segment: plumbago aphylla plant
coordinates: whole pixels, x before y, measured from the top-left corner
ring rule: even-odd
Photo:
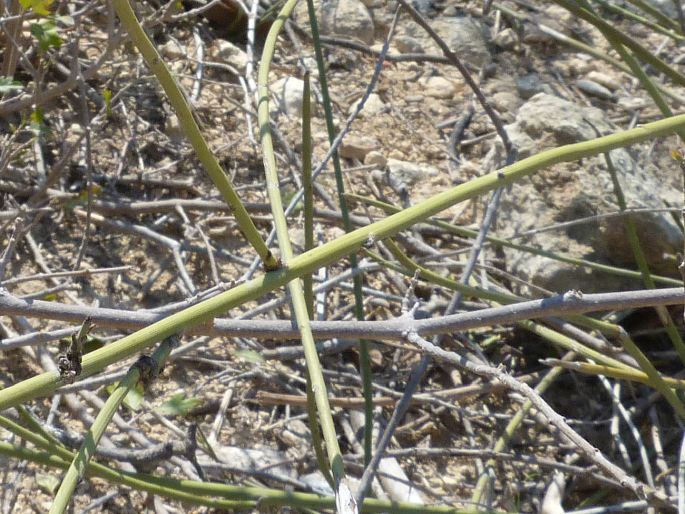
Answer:
[[[11,437],[0,443],[1,455],[61,472],[57,481],[41,480],[51,496],[51,514],[67,511],[82,480],[93,478],[180,504],[227,510],[289,508],[305,511],[369,512],[500,512],[518,510],[517,502],[505,501],[498,472],[503,462],[521,462],[593,480],[595,495],[580,495],[577,503],[628,500],[668,512],[685,501],[678,455],[678,424],[685,420],[684,381],[666,369],[621,321],[629,309],[652,308],[670,354],[685,364],[682,326],[670,307],[685,300],[675,264],[671,276],[652,274],[623,182],[609,152],[672,136],[685,137],[685,115],[676,112],[685,78],[676,65],[607,20],[607,14],[625,19],[678,44],[685,38],[684,26],[639,1],[631,11],[602,2],[556,0],[557,7],[603,36],[612,55],[541,25],[554,39],[634,77],[658,111],[655,120],[576,143],[558,146],[518,159],[503,122],[481,89],[480,80],[415,7],[405,1],[383,7],[395,14],[380,52],[320,35],[315,2],[303,4],[307,28],[287,26],[298,0],[289,0],[261,14],[257,2],[243,6],[249,52],[261,50],[254,78],[251,61],[237,83],[244,91],[247,136],[261,159],[272,237],[262,235],[263,206],[245,202],[245,191],[208,139],[211,129],[195,107],[199,93],[184,86],[186,71],[166,59],[156,43],[162,28],[207,14],[216,2],[133,3],[128,0],[61,5],[49,1],[23,2],[6,7],[0,21],[6,48],[0,80],[0,118],[7,130],[7,149],[0,150],[0,180],[33,162],[39,171],[29,188],[11,190],[24,204],[7,206],[5,251],[0,261],[0,313],[23,333],[33,318],[71,322],[80,328],[49,330],[40,336],[22,336],[5,326],[4,349],[25,347],[45,371],[16,374],[0,392],[0,425]],[[340,146],[396,55],[390,46],[398,25],[411,18],[443,53],[429,58],[458,70],[468,88],[469,102],[482,109],[507,155],[494,169],[403,207],[358,193],[340,156]],[[266,377],[269,360],[285,359],[279,349],[267,349],[259,341],[296,339],[289,352],[303,359],[293,378],[304,392],[294,399],[280,394],[277,401],[302,408],[307,421],[308,450],[322,478],[318,487],[255,467],[250,486],[207,476],[217,465],[234,473],[248,472],[222,457],[221,430],[234,385],[225,390],[212,430],[192,423],[182,442],[153,444],[117,414],[145,406],[163,425],[175,427],[164,415],[188,416],[197,400],[178,395],[161,410],[152,408],[143,391],[166,382],[164,367],[213,337],[227,335],[241,341],[242,349],[224,345],[231,354],[255,365],[244,376]],[[219,201],[184,199],[117,202],[102,199],[93,157],[93,133],[118,122],[132,124],[124,90],[94,89],[93,81],[112,54],[121,50],[141,57],[137,71],[154,81],[204,173],[220,193]],[[623,267],[582,258],[493,235],[491,225],[506,189],[556,165],[602,155],[625,232],[635,265]],[[128,272],[129,266],[81,270],[92,241],[91,225],[151,240],[170,253],[165,262],[177,269],[184,300],[157,310],[88,307],[61,285],[23,299],[10,290],[23,279],[7,275],[24,240],[44,270],[28,280],[50,280]],[[398,427],[413,404],[461,418],[471,440],[475,441],[463,390],[452,396],[420,391],[434,364],[480,379],[478,394],[500,390],[511,400],[505,425],[494,427],[488,448],[391,448],[392,436],[409,437]],[[592,294],[570,291],[536,300],[526,297],[527,288],[504,288],[517,277],[503,278],[482,256],[491,248],[516,250],[589,271],[641,281],[645,289]],[[620,451],[613,455],[559,413],[559,400],[544,398],[568,373],[596,380],[614,394],[621,383],[636,395],[652,394],[647,406],[625,409],[618,394],[609,397],[614,413],[611,435]],[[307,36],[314,59],[300,55],[305,79],[302,84],[300,158],[289,147],[273,116],[273,62],[283,48],[285,31],[293,42]],[[323,45],[342,44],[372,55],[375,70],[362,99],[342,124],[338,119]],[[478,460],[469,497],[444,498],[414,477],[392,475],[383,462],[409,456],[437,461],[458,456]],[[42,219],[67,215],[86,222],[75,270],[51,273],[31,235]],[[235,235],[249,245],[246,254],[262,263],[224,284],[215,257],[247,261],[222,248],[222,242],[186,214],[193,209],[229,212]],[[487,348],[501,338],[501,326],[512,326],[547,349],[544,371],[523,374],[490,361]],[[49,102],[71,89],[79,94],[81,134],[64,147],[61,157],[46,159],[51,132],[65,124],[51,115]],[[51,397],[47,420],[60,416],[60,394],[79,405],[71,395],[79,391],[99,406],[76,440],[57,429],[32,407]],[[534,435],[542,440],[550,428],[571,456],[566,463],[511,450],[529,420],[545,423]],[[386,344],[412,363],[407,381],[397,392],[374,375],[372,353]],[[323,296],[337,283],[317,273],[334,267],[353,293],[349,300],[350,320],[327,320],[319,315]],[[436,257],[451,258],[450,247],[419,255],[410,233],[468,241],[465,269],[435,266]],[[443,211],[491,194],[482,222],[475,228],[439,217]],[[108,46],[91,66],[85,66],[79,44],[92,36],[88,24],[106,18]],[[216,287],[198,293],[188,270],[190,252],[205,254]],[[669,437],[651,450],[635,427],[636,412],[649,410],[653,433],[659,433],[658,421],[669,424]],[[421,320],[418,314],[427,302],[418,299],[418,290],[427,286],[448,298],[446,309]],[[60,191],[69,161],[82,150],[84,172],[78,193]],[[181,243],[160,229],[170,216],[177,216],[204,245]],[[498,17],[518,29],[535,19],[508,3],[490,2]],[[115,447],[107,435],[114,425],[149,447],[140,453]],[[354,373],[328,369],[323,350],[338,354],[352,347]],[[316,245],[316,220],[325,216],[341,222],[343,233]],[[9,117],[38,111],[45,129],[25,142],[24,124]],[[296,193],[286,195],[284,162],[276,153],[285,147],[296,164]],[[203,32],[192,26],[188,30],[196,44],[194,84],[203,84]],[[409,480],[411,488],[439,497],[434,501],[407,493],[400,500],[388,482]],[[106,215],[119,212],[130,215],[165,212],[151,227]],[[382,270],[400,296],[369,287],[371,272]],[[70,76],[56,87],[44,78],[68,56]],[[320,102],[326,149],[316,149],[313,133]],[[280,309],[282,320],[259,319],[248,313],[265,305]],[[361,394],[357,398],[340,397],[337,380],[344,375]],[[304,236],[302,251],[291,241],[293,227],[302,221],[292,213],[303,216]],[[333,170],[335,199],[322,191],[329,159]],[[161,188],[193,191],[193,184],[174,180],[154,183]],[[76,332],[58,352],[47,351],[44,343]],[[82,391],[82,384],[110,385],[104,398]],[[105,329],[132,332],[105,342],[92,334]],[[398,311],[368,308],[378,298],[395,301]],[[346,411],[360,409],[359,442]],[[621,419],[633,440],[627,449],[617,425]],[[33,27],[34,41],[21,39],[23,23]],[[41,57],[39,69],[32,65],[31,44]],[[316,150],[327,156],[314,168]],[[330,208],[317,209],[316,193]],[[259,44],[255,41],[260,27],[267,27]]]

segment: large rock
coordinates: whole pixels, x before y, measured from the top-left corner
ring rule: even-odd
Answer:
[[[614,189],[604,155],[545,168],[514,184],[503,196],[499,219],[499,235],[508,236],[534,229],[618,210]],[[600,109],[581,106],[545,93],[538,93],[519,109],[515,122],[507,126],[507,130],[522,159],[545,149],[597,138],[593,125],[603,136],[618,130]],[[623,218],[615,217],[540,233],[525,242],[559,254],[635,269],[632,251],[627,241]],[[640,286],[639,282],[596,271],[592,272],[545,258],[511,250],[505,250],[509,270],[524,279],[551,290],[561,292],[574,289],[590,292]],[[660,208],[667,204],[679,206],[681,193],[664,187],[656,177],[652,165],[636,162],[626,149],[615,149],[609,153],[629,207]],[[674,263],[663,258],[665,254],[673,254],[683,247],[681,232],[668,214],[638,214],[634,219],[643,248],[652,272],[675,273]]]
[[[212,60],[233,66],[238,72],[243,73],[248,65],[248,58],[246,52],[234,44],[222,39],[215,39],[212,43],[209,49],[209,55]]]
[[[319,23],[319,28],[322,35],[338,36],[348,39],[358,40],[369,45],[373,43],[375,30],[374,21],[365,4],[359,0],[313,0]],[[307,5],[304,1],[298,4],[293,14],[293,18],[298,25],[309,28],[309,21]]]
[[[486,37],[489,30],[479,21],[470,17],[441,17],[430,22],[430,25],[460,59],[476,67],[480,67],[492,61]],[[441,51],[423,28],[413,22],[407,23],[404,28],[398,31],[398,37],[405,38],[398,40],[403,42],[412,41],[406,45],[406,51],[414,53],[421,49],[424,53],[432,53],[442,55]]]

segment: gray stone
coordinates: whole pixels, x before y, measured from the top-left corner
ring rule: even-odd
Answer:
[[[321,2],[321,33],[325,35],[337,35],[359,40],[370,45],[374,38],[374,25],[373,20],[366,6],[360,0],[330,0]]]
[[[595,71],[591,71],[587,74],[586,78],[605,87],[610,90],[614,91],[620,88],[620,84],[615,76],[606,73]]]
[[[649,104],[644,98],[632,96],[624,96],[617,99],[617,105],[624,109],[628,111],[632,111],[644,108]]]
[[[438,171],[434,166],[417,164],[410,162],[390,158],[387,162],[387,167],[390,174],[397,182],[409,185],[415,184],[419,182],[438,175]]]
[[[470,17],[440,17],[430,22],[431,26],[449,47],[453,51],[464,61],[479,68],[489,63],[492,58],[488,46],[487,38],[488,30],[480,21]],[[432,39],[420,26],[412,22],[398,31],[398,36],[408,36],[417,41],[426,53],[433,53],[442,54]]]
[[[419,41],[409,36],[397,36],[393,41],[393,43],[399,52],[406,54],[417,54],[426,53],[423,47]]]
[[[538,74],[536,73],[531,73],[518,78],[516,85],[517,85],[517,91],[520,97],[525,100],[529,99],[537,93],[542,92],[543,84]]]
[[[248,61],[247,54],[237,46],[223,39],[215,39],[212,43],[209,49],[209,55],[211,60],[232,66],[241,73],[245,71]]]
[[[454,97],[456,89],[452,82],[440,76],[432,76],[427,79],[424,84],[425,88],[425,94],[430,97],[441,99],[450,99]]]
[[[160,47],[160,52],[162,56],[168,59],[177,59],[182,57],[186,55],[186,51],[180,47],[178,43],[174,40],[170,40]]]
[[[528,178],[515,183],[503,197],[499,218],[500,222],[498,235],[506,237],[537,228],[618,210],[611,178],[603,155],[576,162],[562,163],[538,171]],[[603,135],[618,130],[600,109],[581,106],[541,92],[519,108],[515,122],[505,127],[522,158],[552,147],[593,139],[597,136],[595,128]],[[616,217],[572,226],[565,229],[543,232],[527,239],[525,243],[559,254],[624,267],[635,268],[632,252],[625,235],[623,218]],[[577,289],[587,292],[605,291],[640,286],[636,281],[569,265],[527,253],[505,249],[508,270],[521,278],[557,292]],[[629,206],[656,208],[678,204],[680,192],[663,187],[651,164],[638,165],[626,149],[615,149],[610,154]],[[674,253],[682,247],[682,233],[669,215],[655,213],[633,216],[650,269],[656,273],[673,273],[673,264],[664,259],[665,254]]]
[[[371,165],[375,166],[380,169],[380,168],[384,168],[387,164],[387,160],[383,153],[374,150],[370,152],[365,156],[364,161],[364,165]]]
[[[576,86],[584,93],[588,95],[607,100],[611,100],[614,98],[612,92],[607,88],[598,83],[591,80],[584,79],[576,80]]]

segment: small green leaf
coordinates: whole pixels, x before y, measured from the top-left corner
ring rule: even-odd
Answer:
[[[23,8],[27,10],[32,8],[34,12],[39,15],[46,16],[50,15],[49,7],[50,7],[54,0],[20,0],[20,3]]]
[[[173,396],[156,409],[159,414],[171,416],[184,416],[188,414],[188,412],[201,403],[201,400],[194,398],[186,398],[184,393],[178,393]]]
[[[57,300],[57,295],[54,293],[48,293],[43,296],[43,300],[52,302]]]
[[[58,48],[62,45],[63,41],[59,34],[55,22],[49,19],[42,19],[37,23],[33,23],[31,26],[31,32],[38,42],[39,48],[42,52],[46,52],[52,48]]]
[[[105,346],[105,342],[102,340],[96,337],[89,336],[83,346],[83,353],[84,355],[91,352],[99,349]]]
[[[57,476],[48,474],[38,473],[36,476],[36,482],[39,488],[43,491],[53,496],[54,496],[59,488],[61,481]]]
[[[103,91],[103,97],[105,105],[106,111],[106,115],[108,118],[112,116],[113,111],[112,110],[111,100],[113,95],[111,90],[109,88],[105,88]]]
[[[40,107],[36,107],[36,109],[31,113],[30,118],[30,127],[33,132],[36,136],[43,134],[45,134],[49,131],[47,126],[45,123],[45,119],[43,109]]]
[[[261,354],[253,350],[247,349],[242,349],[235,352],[237,358],[254,364],[258,364],[264,362],[264,359]]]
[[[14,80],[10,77],[0,77],[0,95],[7,93],[14,90],[20,90],[24,87],[22,83]]]
[[[123,405],[127,407],[130,410],[135,412],[141,409],[144,397],[143,399],[144,390],[142,384],[138,384],[137,386],[129,391],[123,401]],[[118,386],[119,382],[108,385],[105,390],[111,395]]]

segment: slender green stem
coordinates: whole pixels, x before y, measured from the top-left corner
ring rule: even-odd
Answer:
[[[304,79],[302,117],[302,152],[304,207],[304,252],[314,249],[314,217],[313,194],[312,159],[313,154],[311,132],[311,99],[310,76],[307,70]],[[330,472],[330,465],[327,461],[323,449],[315,397],[312,389],[311,380],[307,372],[307,406],[309,427],[312,435],[312,442],[318,466],[331,488],[335,491],[335,484]],[[303,275],[304,294],[310,319],[314,318],[314,305],[313,282],[312,273]]]
[[[268,77],[270,64],[273,58],[277,36],[298,0],[287,0],[275,21],[272,25],[266,38],[258,73],[258,116],[267,188],[282,259],[286,269],[294,256],[288,232],[288,228],[282,203],[269,117],[269,100]],[[338,442],[322,370],[311,329],[307,304],[300,279],[296,278],[287,283],[290,294],[294,315],[300,331],[311,388],[307,389],[313,393],[319,420],[325,443],[336,492],[338,494],[338,485],[344,477],[343,461]]]
[[[369,343],[362,338],[359,342],[360,366],[364,404],[365,423],[364,428],[364,461],[366,466],[370,462],[372,453],[373,423],[373,396],[371,362],[369,355]],[[332,109],[332,105],[329,94],[322,47],[320,40],[317,19],[313,0],[307,0],[308,11],[314,46],[326,122],[329,144],[333,145],[336,134]],[[332,157],[337,192],[345,233],[353,231],[345,198],[345,190],[341,164],[338,152],[334,150]],[[358,320],[364,320],[363,297],[363,279],[361,274],[354,274],[353,279],[353,288],[355,303],[354,312]],[[357,262],[355,254],[349,254],[350,265],[353,270],[357,268]]]
[[[306,71],[304,79],[303,97],[302,118],[302,165],[303,179],[302,179],[304,202],[304,248],[305,252],[311,250],[314,246],[314,216],[313,193],[312,160],[311,113],[310,74]],[[304,291],[310,319],[314,318],[314,306],[313,283],[312,274],[305,274],[303,278]]]
[[[685,406],[681,400],[667,384],[664,379],[648,358],[644,354],[625,330],[621,330],[620,340],[627,352],[637,361],[640,366],[641,370],[647,374],[650,380],[650,386],[659,391],[670,404],[679,416],[681,420],[685,420]]]
[[[662,26],[671,28],[677,31],[681,31],[682,29],[678,23],[667,16],[658,9],[650,5],[646,2],[642,0],[626,0],[630,3],[652,16],[659,21]]]
[[[647,385],[652,386],[648,375],[642,371],[630,369],[621,369],[599,364],[584,362],[564,362],[552,359],[546,359],[545,363],[563,367],[570,370],[590,375],[600,375],[613,378],[632,381]],[[678,379],[666,376],[662,376],[663,381],[670,387],[681,390],[685,390],[685,380]]]
[[[223,509],[235,509],[256,508],[260,506],[291,506],[296,508],[335,509],[335,498],[316,494],[287,491],[258,487],[248,487],[212,482],[201,482],[154,476],[141,473],[128,473],[113,469],[93,461],[86,471],[86,476],[102,478],[110,482],[195,505],[203,505]],[[0,415],[0,425],[44,451],[31,450],[0,441],[0,454],[25,461],[29,461],[66,470],[74,457],[74,453],[34,432],[23,427]],[[443,506],[424,506],[402,502],[395,502],[367,499],[360,511],[372,513],[391,512],[397,514],[467,514],[472,511]]]
[[[184,93],[140,24],[128,0],[112,0],[112,4],[122,24],[126,29],[129,36],[145,60],[148,66],[155,75],[166,94],[179,119],[180,125],[186,134],[198,157],[212,180],[232,210],[242,233],[254,248],[262,260],[267,271],[278,269],[278,262],[266,245],[227,176],[216,158],[209,148],[198,126],[192,110]]]
[[[264,274],[211,298],[187,308],[104,347],[84,356],[81,377],[87,377],[184,329],[211,321],[215,317],[247,301],[253,300],[323,266],[327,265],[357,251],[372,237],[376,240],[383,240],[454,205],[521,179],[549,166],[603,153],[612,149],[629,145],[674,132],[685,125],[685,115],[680,115],[600,138],[547,150],[443,192],[384,219],[341,236],[335,240],[319,246],[293,259],[286,268]],[[57,372],[47,372],[20,382],[0,391],[0,410],[17,405],[34,398],[50,394],[63,384]]]
[[[151,358],[151,362],[144,365],[139,361],[131,367],[126,375],[106,401],[85,437],[81,447],[71,463],[64,477],[48,514],[62,514],[67,508],[73,493],[80,479],[85,475],[92,457],[109,423],[128,393],[143,379],[156,375],[171,352],[172,342],[168,340],[161,343]],[[155,369],[143,369],[143,366],[153,366]]]

